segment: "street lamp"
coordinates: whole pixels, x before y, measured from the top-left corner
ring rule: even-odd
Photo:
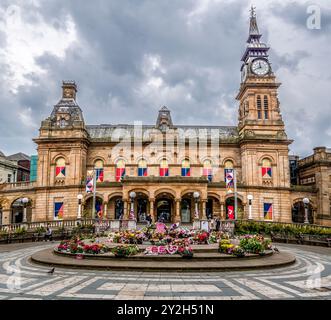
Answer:
[[[195,192],[194,191],[193,196],[195,200],[195,219],[199,219],[198,203],[198,200],[200,196],[199,192]]]
[[[130,220],[134,220],[135,216],[134,218],[134,200],[136,196],[136,194],[133,190],[129,195],[131,199],[131,206],[129,218]]]
[[[247,198],[249,202],[249,214],[248,219],[251,220],[253,219],[252,214],[252,205],[253,195],[250,195],[250,193],[247,197]]]
[[[27,198],[23,198],[21,201],[23,205],[24,209],[23,210],[23,223],[27,223],[27,205],[29,201],[29,199]]]
[[[78,202],[78,210],[77,219],[80,220],[81,218],[81,212],[82,202],[83,196],[82,194],[78,194],[77,196]]]
[[[304,221],[305,224],[309,224],[308,213],[308,206],[310,202],[311,201],[307,198],[304,198],[303,200],[305,212],[305,216]]]

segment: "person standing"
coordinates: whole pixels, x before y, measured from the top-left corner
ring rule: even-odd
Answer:
[[[45,236],[45,241],[49,240],[52,241],[52,230],[49,226],[48,224],[46,229]]]
[[[221,222],[219,217],[217,217],[216,222],[216,231],[220,231],[220,226]]]

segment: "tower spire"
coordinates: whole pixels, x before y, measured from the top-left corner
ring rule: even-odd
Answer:
[[[251,40],[255,39],[259,40],[262,35],[260,34],[257,23],[256,14],[256,10],[255,12],[256,7],[252,6],[251,7],[250,14],[251,12],[250,19],[250,24],[249,33],[249,37],[247,42],[250,43],[251,41]]]
[[[247,47],[242,59],[243,62],[247,63],[250,58],[257,57],[263,57],[268,58],[268,54],[269,48],[265,43],[260,42],[262,35],[259,30],[257,22],[256,12],[256,8],[253,6],[251,6],[250,13],[250,18],[249,35],[247,41]]]

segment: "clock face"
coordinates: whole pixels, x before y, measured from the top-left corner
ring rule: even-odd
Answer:
[[[263,76],[267,74],[269,72],[270,68],[268,62],[262,59],[256,59],[252,64],[251,68],[253,73],[259,76]]]

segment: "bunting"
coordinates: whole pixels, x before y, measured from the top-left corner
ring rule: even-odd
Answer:
[[[262,167],[262,177],[265,178],[272,178],[272,168],[270,167]]]
[[[97,168],[99,169],[95,169],[96,178],[96,182],[103,182],[104,180],[104,169],[102,168]]]
[[[147,168],[145,167],[142,168],[141,166],[139,169],[138,167],[138,176],[141,176],[139,177],[143,176],[147,176]]]
[[[65,176],[65,166],[57,166],[56,169],[56,177],[59,178],[64,178]]]
[[[119,182],[120,182],[125,175],[125,168],[116,168],[116,181]]]

